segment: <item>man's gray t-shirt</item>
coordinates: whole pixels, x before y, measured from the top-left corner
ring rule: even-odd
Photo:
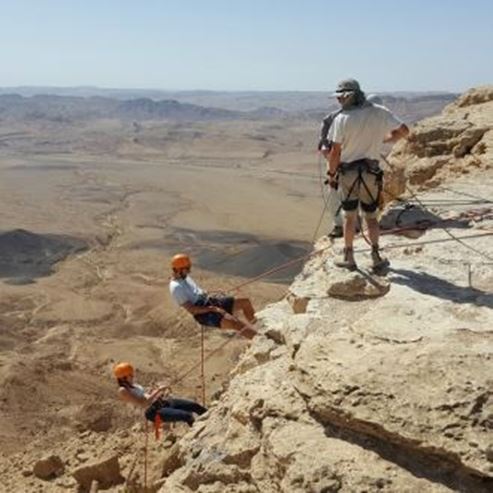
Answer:
[[[176,303],[180,306],[188,302],[194,304],[197,302],[201,295],[206,294],[195,282],[189,275],[184,279],[172,279],[169,284],[170,293]]]
[[[361,159],[365,159],[379,160],[383,143],[383,139],[393,130],[399,127],[403,123],[397,117],[386,108],[382,106],[373,104],[369,104],[362,107],[343,111],[336,117],[330,129],[329,136],[329,140],[335,143],[341,144],[341,162],[349,163]]]

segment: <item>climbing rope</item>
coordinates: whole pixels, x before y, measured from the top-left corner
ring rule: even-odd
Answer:
[[[144,457],[144,483],[145,491],[147,491],[147,487],[148,481],[147,482],[148,461],[148,437],[149,433],[148,426],[148,422],[146,418],[145,423],[145,436]]]
[[[322,248],[303,255],[290,260],[274,268],[270,269],[255,277],[239,284],[227,291],[231,293],[238,291],[246,286],[255,282],[265,277],[267,277],[275,273],[311,257],[317,255],[328,248],[329,246]]]
[[[233,341],[237,337],[243,333],[244,331],[249,329],[249,327],[244,327],[243,329],[234,332],[233,336],[221,344],[211,351],[206,355],[205,354],[202,363],[202,360],[198,363],[192,366],[180,376],[173,380],[171,385],[173,386],[181,382],[197,369],[203,364],[208,361],[211,357],[220,351]]]
[[[475,200],[480,200],[484,203],[488,203],[492,204],[493,202],[493,201],[482,197],[478,195],[473,195],[466,192],[457,191],[447,187],[441,185],[437,187],[435,187],[439,190],[449,191],[450,192],[460,196],[464,196]]]
[[[471,246],[466,243],[459,237],[452,233],[447,227],[442,225],[444,223],[437,223],[446,234],[452,239],[466,248],[487,259],[490,261],[493,261],[493,257]],[[432,214],[434,214],[427,207],[424,203],[410,187],[406,183],[406,190],[420,206],[424,210]],[[386,158],[382,153],[381,157],[386,164],[393,170],[395,170],[395,168]],[[467,196],[472,197],[472,195],[463,193]]]
[[[420,246],[430,244],[461,240],[478,238],[482,237],[493,236],[493,230],[484,233],[480,233],[471,235],[462,236],[458,238],[446,238],[431,240],[420,241],[389,245],[385,246],[385,249],[392,249],[409,247],[416,246]],[[370,251],[369,247],[355,250],[355,253],[361,253]]]
[[[206,398],[205,377],[205,333],[204,335],[205,329],[203,325],[201,325],[201,377],[202,397],[202,404],[205,408],[206,406]]]
[[[312,245],[314,243],[316,239],[323,220],[325,214],[328,207],[329,202],[328,198],[323,197],[324,205],[321,213],[311,241]]]

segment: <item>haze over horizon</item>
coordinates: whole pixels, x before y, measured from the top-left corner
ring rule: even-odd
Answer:
[[[0,87],[33,86],[53,86],[58,87],[93,86],[105,88],[169,90],[257,91],[330,91],[340,78],[357,77],[366,91],[462,91],[472,86],[482,85],[493,82],[493,65],[486,62],[493,51],[491,28],[493,5],[485,0],[472,0],[466,4],[455,1],[444,6],[442,2],[421,0],[395,8],[395,2],[382,0],[372,7],[362,0],[355,0],[350,6],[334,1],[308,0],[302,3],[291,0],[265,3],[258,0],[232,5],[224,0],[176,2],[147,1],[139,4],[127,1],[109,0],[103,3],[89,0],[80,5],[59,0],[3,2],[0,22],[0,42],[3,48]]]

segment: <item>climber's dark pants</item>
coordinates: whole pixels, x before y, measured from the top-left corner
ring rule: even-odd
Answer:
[[[204,295],[195,304],[195,306],[208,306],[210,305],[219,307],[223,309],[229,314],[233,314],[233,310],[235,301],[235,298],[231,296],[212,296]],[[221,327],[221,323],[224,316],[223,314],[215,312],[208,312],[194,315],[195,320],[201,325],[209,327]]]
[[[156,416],[158,413],[163,422],[186,422],[190,427],[194,421],[193,413],[200,415],[206,412],[208,410],[196,402],[182,399],[169,398],[171,399],[159,399],[152,404],[145,412],[145,417],[150,421],[155,421]]]

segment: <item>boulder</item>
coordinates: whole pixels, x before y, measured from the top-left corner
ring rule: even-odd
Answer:
[[[36,462],[33,468],[33,474],[37,477],[44,480],[49,480],[62,475],[65,471],[65,467],[63,462],[59,456],[55,455],[51,455],[44,457]]]
[[[119,466],[118,456],[115,455],[86,465],[77,469],[73,472],[73,476],[77,481],[83,491],[89,491],[94,480],[97,481],[100,489],[107,489],[113,486],[123,483],[124,479],[120,472],[120,464]]]
[[[339,280],[334,279],[330,284],[327,291],[330,296],[337,298],[352,300],[353,299],[372,298],[382,296],[388,293],[390,289],[390,283],[381,277],[360,272],[347,273],[341,272],[336,276]]]

